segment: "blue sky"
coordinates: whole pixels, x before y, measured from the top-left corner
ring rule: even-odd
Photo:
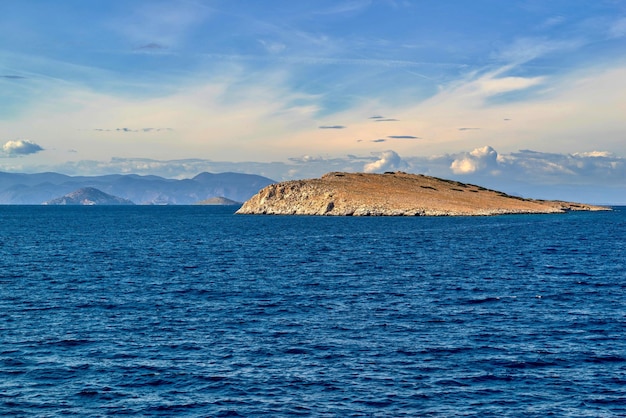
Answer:
[[[238,171],[266,175],[277,180],[318,176],[330,170],[363,171],[403,170],[474,182],[533,197],[552,197],[626,204],[626,2],[619,0],[413,0],[244,1],[230,0],[90,0],[25,0],[0,4],[0,171],[57,171],[69,174],[138,173],[188,178],[202,171]]]

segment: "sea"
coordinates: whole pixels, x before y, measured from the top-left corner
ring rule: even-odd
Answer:
[[[233,207],[187,206],[0,206],[0,415],[14,417],[55,417],[59,416],[276,417],[626,417],[626,206],[608,212],[573,212],[555,215],[511,215],[487,217],[333,217],[236,215]]]

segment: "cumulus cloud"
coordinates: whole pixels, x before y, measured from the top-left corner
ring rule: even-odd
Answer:
[[[498,163],[498,152],[490,146],[486,146],[481,148],[477,148],[472,151],[461,156],[455,159],[450,166],[450,168],[454,174],[470,174],[487,169],[493,169],[497,167]]]
[[[10,155],[23,155],[34,154],[44,149],[41,146],[29,140],[16,140],[14,141],[9,141],[4,144],[3,147],[4,152]]]
[[[366,164],[363,169],[364,171],[369,173],[387,171],[394,171],[405,168],[407,164],[403,162],[401,157],[395,152],[391,150],[389,150],[382,153],[376,161]]]

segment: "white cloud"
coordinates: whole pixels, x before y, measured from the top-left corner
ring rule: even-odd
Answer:
[[[593,151],[589,152],[583,152],[571,154],[574,156],[577,157],[614,157],[616,156],[612,153],[604,151]]]
[[[43,150],[41,146],[29,140],[16,140],[14,141],[9,141],[4,144],[3,147],[4,152],[10,155],[23,155],[34,154]]]
[[[526,78],[520,77],[506,77],[498,78],[486,77],[479,80],[476,83],[479,88],[479,91],[484,93],[487,95],[491,95],[526,89],[540,84],[544,82],[545,78],[541,77]]]
[[[365,164],[363,170],[368,173],[388,171],[395,171],[403,168],[407,165],[402,161],[402,159],[395,151],[389,150],[385,151],[380,155],[378,160],[370,163]]]
[[[497,167],[498,154],[491,146],[487,146],[475,149],[469,153],[463,155],[455,159],[450,166],[450,168],[454,174],[469,174],[488,169],[493,169]]]

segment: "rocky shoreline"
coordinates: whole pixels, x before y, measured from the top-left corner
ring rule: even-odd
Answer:
[[[331,172],[317,179],[287,181],[267,186],[246,202],[236,213],[241,214],[302,215],[347,216],[482,216],[508,214],[561,213],[572,211],[587,211],[610,210],[609,208],[570,202],[525,199],[474,185],[427,176],[400,172],[380,174]]]

